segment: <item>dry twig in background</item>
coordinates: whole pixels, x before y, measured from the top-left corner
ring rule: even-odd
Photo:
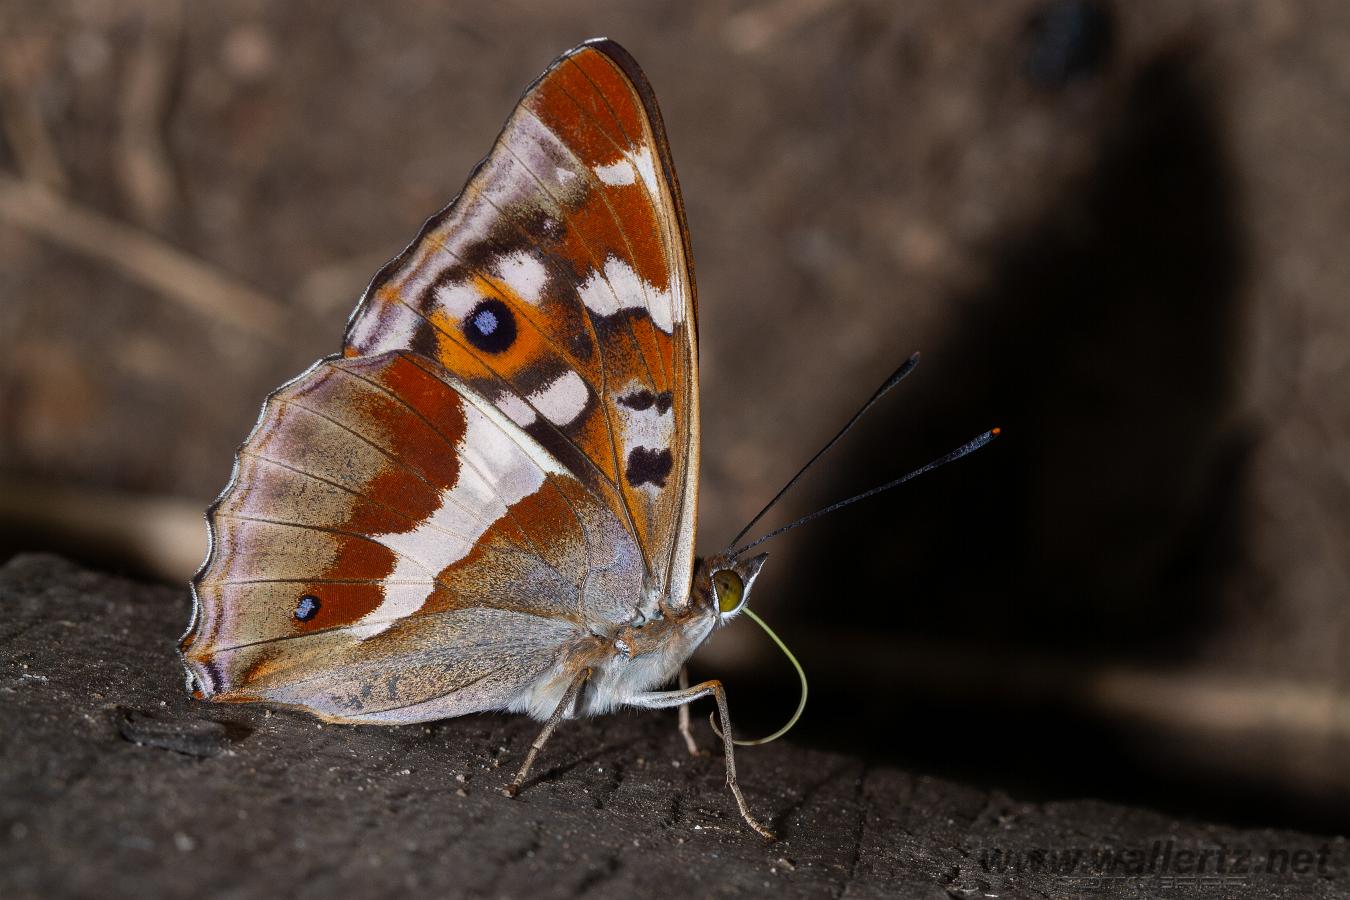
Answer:
[[[182,9],[180,2],[158,1],[143,5],[143,31],[136,52],[130,54],[120,105],[120,126],[115,147],[115,160],[121,184],[137,219],[144,225],[158,230],[166,225],[178,199],[171,163],[162,132],[172,94],[174,71],[181,39]]]
[[[271,341],[281,340],[280,329],[287,316],[283,307],[274,300],[238,282],[151,235],[81,207],[47,189],[0,174],[0,216],[23,229],[113,267],[164,296],[208,316]]]
[[[38,54],[18,41],[6,41],[0,56],[0,121],[17,165],[24,178],[62,193],[69,187],[69,181],[41,112],[38,92],[32,88],[42,64]]]

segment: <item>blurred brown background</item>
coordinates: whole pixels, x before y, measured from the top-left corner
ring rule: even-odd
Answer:
[[[988,450],[902,490],[779,540],[755,598],[814,674],[813,702],[796,738],[1041,797],[1097,795],[1247,823],[1350,829],[1350,81],[1350,7],[1339,0],[766,2],[543,4],[4,1],[0,13],[0,553],[46,548],[138,577],[184,583],[205,550],[200,511],[218,490],[266,392],[338,346],[344,320],[367,281],[457,191],[527,83],[564,49],[600,33],[622,42],[642,63],[660,98],[688,207],[700,284],[705,439],[700,546],[716,551],[905,355],[923,350],[919,370],[775,515],[774,523],[897,475],[996,423],[1007,435]],[[700,672],[726,678],[742,729],[772,728],[793,705],[791,674],[763,640],[739,623],[698,657]]]

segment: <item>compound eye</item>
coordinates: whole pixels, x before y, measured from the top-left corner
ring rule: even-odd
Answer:
[[[745,597],[744,584],[739,574],[732,570],[721,570],[714,573],[712,578],[720,612],[725,615],[737,612],[743,604]]]

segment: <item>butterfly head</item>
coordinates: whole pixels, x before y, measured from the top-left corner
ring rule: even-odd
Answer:
[[[701,561],[696,584],[696,595],[704,597],[721,621],[726,621],[741,612],[749,598],[754,583],[767,559],[768,553],[742,560],[726,554],[720,554]]]

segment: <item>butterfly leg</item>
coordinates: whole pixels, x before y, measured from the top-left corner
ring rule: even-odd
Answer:
[[[678,706],[678,729],[685,742],[691,756],[701,756],[702,752],[699,748],[691,732],[691,719],[688,704]],[[689,679],[687,666],[681,666],[678,678],[679,689],[689,689]]]
[[[513,798],[517,795],[533,764],[536,757],[568,710],[572,708],[582,687],[592,673],[591,668],[583,668],[577,675],[564,694],[557,706],[532,744],[521,767],[512,782],[502,790],[505,795]]]
[[[733,793],[742,816],[753,829],[767,840],[775,840],[773,833],[755,819],[750,812],[737,782],[734,757],[734,749],[729,712],[724,688],[720,681],[710,680],[691,687],[670,691],[638,693],[627,700],[628,705],[641,708],[660,709],[672,707],[684,707],[698,699],[711,695],[717,703],[723,738],[727,772],[727,783]]]

